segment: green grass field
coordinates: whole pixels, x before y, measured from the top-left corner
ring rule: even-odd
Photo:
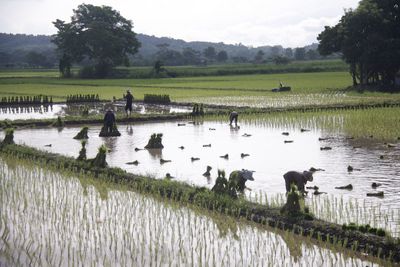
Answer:
[[[287,73],[220,76],[144,79],[63,79],[58,77],[58,73],[54,70],[30,71],[0,72],[0,96],[31,95],[36,95],[40,94],[52,96],[55,101],[65,101],[67,94],[99,94],[101,99],[110,100],[114,97],[120,98],[127,88],[131,88],[136,99],[143,99],[144,94],[168,94],[174,102],[199,102],[211,104],[259,107],[281,107],[326,105],[370,103],[378,103],[394,101],[400,101],[400,95],[384,93],[359,93],[346,90],[351,84],[351,79],[348,72]],[[292,92],[273,93],[270,89],[278,87],[280,81],[292,87]]]

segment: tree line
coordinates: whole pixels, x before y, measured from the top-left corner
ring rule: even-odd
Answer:
[[[319,34],[318,39],[320,42],[318,49],[322,55],[329,55],[333,53],[341,53],[344,59],[349,65],[354,86],[372,86],[381,89],[391,89],[396,83],[396,79],[400,74],[400,2],[397,0],[362,0],[356,9],[345,10],[345,14],[341,18],[338,24],[332,27],[326,26],[323,32]]]

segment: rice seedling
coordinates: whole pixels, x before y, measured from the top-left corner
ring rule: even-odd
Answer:
[[[343,253],[341,249],[332,250],[328,247],[321,247],[307,239],[296,236],[288,232],[268,230],[212,213],[181,206],[127,191],[123,187],[86,176],[71,177],[67,172],[53,172],[37,166],[3,158],[0,162],[0,243],[0,261],[6,265],[132,265],[140,266],[159,265],[179,266],[184,265],[210,265],[233,266],[237,265],[256,266],[274,265],[287,266],[311,266],[332,265],[336,266],[381,264],[386,266],[390,263],[370,258],[360,258],[349,252]],[[108,188],[107,198],[101,198],[98,188]]]

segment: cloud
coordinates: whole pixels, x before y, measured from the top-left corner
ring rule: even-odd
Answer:
[[[357,6],[358,0],[326,0],[322,2],[318,0],[305,0],[301,1],[287,0],[274,1],[266,0],[171,0],[132,1],[128,0],[70,0],[66,1],[44,0],[0,0],[2,2],[0,12],[0,32],[43,34],[52,34],[56,31],[51,22],[60,19],[68,21],[72,14],[72,10],[83,2],[98,5],[108,5],[119,11],[124,17],[133,21],[135,32],[158,36],[165,36],[182,39],[189,41],[207,41],[231,43],[241,43],[255,46],[281,44],[285,46],[302,46],[316,41],[317,34],[323,30],[323,26],[335,24],[343,13],[343,8],[349,8]]]

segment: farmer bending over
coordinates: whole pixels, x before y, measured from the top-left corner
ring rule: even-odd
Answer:
[[[230,125],[232,125],[233,121],[235,122],[235,126],[237,126],[238,114],[236,111],[232,111],[230,114],[229,118],[230,122],[229,126]]]
[[[104,124],[108,133],[111,133],[113,130],[113,126],[115,122],[115,116],[111,108],[109,108],[105,114],[104,119]]]

